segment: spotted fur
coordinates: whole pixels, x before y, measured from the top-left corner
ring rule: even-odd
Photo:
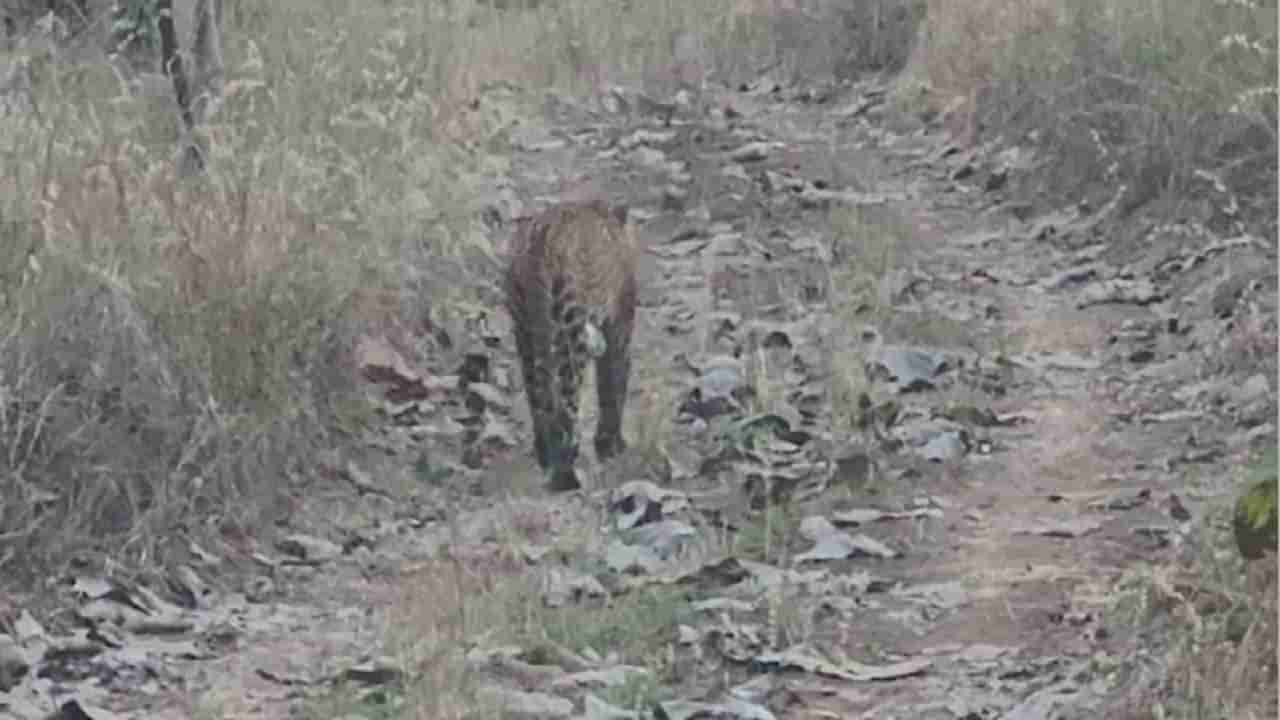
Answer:
[[[621,426],[630,370],[629,349],[636,307],[635,252],[623,208],[612,208],[600,202],[560,204],[520,223],[516,229],[506,280],[507,300],[533,422],[535,454],[541,467],[550,474],[551,490],[570,490],[579,487],[574,468],[578,455],[577,416],[582,374],[589,359],[595,358],[599,417],[595,440],[597,458],[608,459],[625,449]]]

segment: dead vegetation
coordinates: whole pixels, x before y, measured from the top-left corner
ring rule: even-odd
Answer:
[[[968,3],[930,2],[923,38],[916,49],[904,88],[924,88],[941,96],[933,106],[953,114],[954,130],[968,141],[1032,134],[1035,143],[1051,149],[1055,164],[1038,185],[1025,188],[1027,198],[1049,193],[1104,203],[1122,186],[1124,216],[1140,210],[1154,218],[1190,218],[1222,231],[1273,234],[1276,214],[1276,3],[1269,0],[1213,3],[1086,2],[1067,5],[1043,0],[987,0]]]
[[[19,589],[74,562],[131,573],[172,560],[175,536],[215,543],[265,531],[320,482],[314,458],[362,433],[374,417],[358,382],[352,347],[362,332],[470,323],[493,298],[496,237],[481,217],[501,200],[502,151],[544,90],[587,96],[615,85],[639,86],[660,97],[772,76],[787,84],[818,76],[905,70],[896,85],[903,109],[955,117],[955,135],[975,142],[1033,134],[1055,162],[1034,178],[1076,201],[1124,187],[1125,210],[1195,220],[1225,233],[1275,234],[1275,2],[1232,3],[868,2],[850,8],[819,2],[719,0],[617,4],[582,1],[362,3],[298,0],[260,9],[229,2],[226,102],[207,128],[212,170],[204,178],[179,180],[171,170],[172,130],[167,106],[127,95],[101,66],[24,53],[37,60],[25,112],[0,113],[0,537],[0,576]],[[518,674],[544,653],[562,659],[586,654],[649,669],[601,696],[618,707],[646,709],[698,669],[677,663],[672,642],[690,604],[679,588],[636,589],[596,608],[548,608],[523,550],[542,539],[543,511],[512,509],[493,557],[444,557],[419,568],[406,583],[388,634],[406,678],[394,717],[469,717],[502,699],[477,697],[474,646],[519,645],[524,655],[480,659]],[[1209,522],[1184,586],[1155,569],[1140,570],[1119,613],[1171,656],[1165,717],[1266,717],[1275,688],[1275,646],[1275,582],[1246,594],[1219,530]],[[905,217],[865,207],[830,217],[837,242],[824,284],[850,347],[832,346],[832,423],[843,432],[867,432],[876,410],[858,406],[866,387],[858,331],[872,323],[891,336],[955,347],[971,338],[961,324],[894,311],[910,284],[908,240],[921,235]],[[800,521],[788,508],[768,502],[751,523],[699,550],[690,565],[724,554],[787,565]],[[641,400],[627,421],[634,444],[652,461],[668,458],[674,400],[658,389]],[[1013,342],[1033,351],[1098,344],[1076,321],[1036,317]],[[814,620],[781,588],[765,601],[781,648],[809,640]],[[1238,355],[1274,363],[1274,330],[1240,323]],[[753,412],[769,413],[783,404],[764,359],[752,368]],[[1047,473],[1079,471],[1091,459],[1065,426]],[[343,689],[312,710],[317,718],[367,709]],[[591,561],[582,544],[555,548],[568,567]],[[733,291],[769,295],[759,287],[726,281]]]
[[[1229,508],[1219,506],[1206,517],[1182,563],[1172,566],[1135,568],[1122,579],[1109,611],[1117,623],[1139,627],[1138,640],[1160,646],[1153,638],[1164,634],[1168,651],[1166,676],[1137,685],[1145,689],[1131,698],[1133,717],[1214,718],[1267,718],[1277,714],[1277,567],[1274,553],[1249,562],[1240,557],[1230,536]],[[1276,474],[1274,449],[1237,473],[1237,482]]]

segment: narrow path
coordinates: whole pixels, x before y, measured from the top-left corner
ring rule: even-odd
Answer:
[[[968,380],[902,405],[934,416],[957,401],[989,408],[1004,426],[970,427],[971,449],[964,459],[928,468],[886,459],[888,486],[875,506],[925,504],[944,509],[942,522],[870,531],[906,553],[871,568],[898,581],[885,601],[870,600],[867,611],[818,633],[827,651],[858,659],[929,657],[936,661],[930,673],[848,691],[820,682],[794,700],[795,717],[1015,717],[1090,716],[1107,698],[1087,681],[1089,659],[1120,651],[1132,636],[1115,637],[1103,623],[1102,611],[1117,599],[1119,578],[1133,564],[1170,558],[1180,539],[1176,492],[1187,498],[1186,480],[1172,468],[1185,458],[1186,437],[1198,434],[1210,445],[1220,444],[1228,427],[1197,416],[1164,422],[1154,411],[1167,396],[1167,388],[1150,383],[1140,364],[1127,362],[1128,338],[1159,332],[1164,318],[1134,303],[1098,303],[1084,308],[1082,287],[1059,289],[1064,271],[1086,264],[1106,251],[1106,239],[1072,231],[1072,223],[1039,217],[1020,222],[998,192],[984,192],[981,175],[968,184],[951,179],[967,156],[940,135],[893,135],[872,124],[848,124],[845,110],[863,100],[858,96],[834,98],[823,107],[775,104],[762,112],[800,162],[788,168],[794,176],[833,183],[832,158],[862,156],[868,163],[851,188],[866,198],[884,198],[911,229],[907,271],[915,278],[894,302],[914,321],[885,323],[902,328],[891,340],[955,353],[969,362]],[[1239,458],[1242,447],[1207,457],[1214,463]],[[1057,238],[1042,231],[1052,223],[1060,233]],[[940,319],[949,331],[930,326]]]
[[[848,109],[867,101],[855,91],[817,106],[741,94],[720,98],[743,118],[740,124],[708,123],[675,131],[694,140],[636,144],[678,164],[668,177],[635,182],[639,205],[653,194],[647,190],[687,171],[690,198],[710,212],[699,223],[694,212],[658,233],[660,281],[650,285],[654,307],[641,365],[658,377],[679,375],[670,358],[709,360],[716,352],[751,351],[751,322],[804,328],[792,341],[797,350],[812,345],[837,356],[868,351],[851,338],[859,329],[837,311],[840,300],[815,291],[828,259],[796,248],[837,248],[848,239],[832,226],[832,205],[887,207],[908,226],[897,271],[909,277],[880,329],[890,342],[918,345],[970,364],[940,391],[902,399],[902,415],[920,422],[957,403],[991,410],[993,422],[966,427],[970,450],[963,458],[939,464],[883,457],[880,497],[836,501],[840,504],[942,508],[943,520],[874,527],[868,533],[902,551],[894,561],[845,563],[845,570],[868,569],[897,583],[885,598],[868,597],[862,610],[816,627],[808,642],[831,654],[867,661],[930,657],[932,672],[847,692],[836,683],[816,682],[793,694],[795,716],[883,717],[887,707],[900,717],[1043,716],[1060,705],[1086,714],[1106,701],[1105,692],[1083,680],[1096,653],[1118,652],[1131,637],[1118,638],[1101,623],[1123,573],[1135,563],[1168,559],[1180,541],[1177,491],[1187,498],[1181,475],[1166,471],[1182,457],[1178,448],[1192,430],[1217,438],[1227,428],[1205,426],[1205,419],[1138,421],[1161,401],[1125,355],[1128,337],[1159,328],[1164,319],[1138,302],[1084,304],[1082,287],[1062,286],[1062,273],[1098,257],[1106,240],[1073,230],[1069,221],[1045,207],[1045,215],[1020,220],[1001,194],[950,179],[958,164],[941,134],[893,134],[872,123],[851,121]],[[808,423],[840,446],[845,439],[831,418],[848,409],[830,406]],[[696,433],[678,426],[669,446],[697,457],[708,449]],[[828,497],[802,505],[801,514],[829,509]],[[827,403],[841,402],[830,385]]]

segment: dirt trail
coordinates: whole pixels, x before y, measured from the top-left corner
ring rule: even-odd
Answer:
[[[566,177],[589,176],[632,209],[647,247],[630,429],[657,415],[672,470],[656,474],[606,467],[592,471],[599,491],[572,499],[531,496],[526,511],[543,517],[549,536],[602,512],[607,488],[655,476],[707,516],[744,528],[752,514],[748,452],[710,463],[724,449],[717,428],[744,405],[785,418],[789,428],[770,437],[770,451],[788,458],[760,475],[795,519],[826,518],[836,524],[794,531],[763,561],[681,567],[695,600],[745,598],[742,608],[708,615],[698,627],[700,654],[673,686],[676,697],[717,705],[718,717],[1095,718],[1134,667],[1098,667],[1099,658],[1117,658],[1132,639],[1104,628],[1099,613],[1127,566],[1168,556],[1179,545],[1181,500],[1194,516],[1199,505],[1174,468],[1195,462],[1224,467],[1240,449],[1219,422],[1174,414],[1124,349],[1135,332],[1165,323],[1148,304],[1120,301],[1080,306],[1090,284],[1062,283],[1063,273],[1098,255],[1097,242],[1048,209],[1033,216],[1005,201],[992,172],[956,181],[965,165],[984,168],[984,155],[956,147],[938,129],[887,130],[883,88],[873,86],[776,90],[764,87],[719,95],[711,105],[732,110],[705,118],[644,116],[631,107],[557,105],[513,147],[511,184],[548,201]],[[162,677],[184,680],[96,701],[131,717],[187,717],[204,707],[225,718],[283,717],[335,677],[361,677],[349,668],[379,656],[413,571],[448,541],[455,558],[496,544],[492,501],[481,497],[447,522],[402,523],[380,535],[376,551],[337,552],[292,571],[274,602],[219,601],[196,622],[196,635],[234,626],[237,640],[186,660],[167,652]],[[857,395],[841,393],[839,379],[877,357],[895,379],[924,361],[923,390],[892,393],[893,377],[861,386],[876,402],[893,401],[892,419],[865,414],[861,432],[849,418]],[[869,273],[892,309],[858,314],[837,271],[853,257],[870,264],[891,234],[895,264]],[[489,459],[481,485],[536,484],[523,431],[515,445]],[[603,717],[576,691],[536,689],[573,700],[568,716],[554,703],[533,717]],[[891,216],[897,224],[837,225],[851,211],[856,218]],[[826,542],[842,550],[800,562],[797,557]],[[1188,455],[1187,434],[1222,453]],[[522,396],[512,396],[512,422],[526,429]],[[690,705],[664,705],[669,717],[689,717]],[[659,562],[648,575],[680,575]],[[861,460],[870,477],[846,475]],[[669,502],[656,514],[678,519]],[[511,362],[506,339],[498,363]],[[770,564],[786,579],[771,583]],[[395,515],[395,501],[375,511]],[[755,387],[754,400],[734,391]]]
[[[868,534],[903,552],[892,560],[828,562],[827,568],[866,569],[895,583],[883,599],[869,594],[860,610],[818,625],[806,644],[832,656],[867,662],[929,658],[933,664],[926,674],[852,688],[823,680],[793,685],[781,709],[772,691],[769,706],[782,717],[985,717],[1004,711],[1007,717],[1045,717],[1054,703],[1075,704],[1085,713],[1093,700],[1069,671],[1103,645],[1095,635],[1100,605],[1127,559],[1145,553],[1134,547],[1134,515],[1114,520],[1086,510],[1088,502],[1151,487],[1150,480],[1124,482],[1138,460],[1157,448],[1140,428],[1118,434],[1106,425],[1117,409],[1100,390],[1104,380],[1094,352],[1116,322],[1110,312],[1061,314],[1074,300],[1043,293],[1037,281],[1059,271],[1056,254],[1013,231],[976,245],[971,238],[1018,225],[985,196],[950,181],[945,136],[892,137],[873,124],[847,121],[848,111],[867,97],[852,92],[815,106],[775,100],[766,94],[727,99],[746,120],[725,135],[704,126],[699,152],[684,156],[713,216],[760,239],[811,237],[836,250],[847,238],[833,237],[829,214],[841,202],[889,207],[911,227],[905,254],[918,281],[901,301],[915,317],[949,319],[958,326],[941,345],[913,335],[910,323],[888,340],[961,356],[985,371],[984,358],[966,351],[991,339],[1026,338],[1021,349],[1055,357],[1071,370],[1049,373],[1038,367],[1017,367],[993,396],[973,400],[1013,426],[980,430],[983,452],[939,464],[883,459],[881,497],[837,500],[836,507],[942,508],[942,520],[879,524]],[[850,336],[859,329],[833,310],[839,299],[824,297],[773,320],[821,317],[811,328],[835,332],[834,338],[804,337],[834,355],[832,371],[869,352]],[[779,295],[803,298],[806,282],[823,275],[823,258],[781,253],[773,246],[740,277],[759,291],[770,275],[799,278]],[[641,363],[671,375],[670,354],[705,352],[696,343],[720,317],[696,307],[704,325],[681,346],[668,336]],[[666,264],[680,266],[674,277],[710,279],[733,260],[708,269],[705,249],[701,256]],[[767,303],[750,291],[737,297],[728,311],[749,318]],[[727,168],[745,167],[756,187],[717,187]],[[768,147],[761,159],[735,165],[730,158],[752,141]],[[821,513],[831,502],[829,495],[802,505],[801,514]],[[919,413],[929,413],[942,403],[928,392]],[[685,295],[710,296],[710,289],[695,285]],[[1018,272],[1018,282],[1002,281],[1003,272]],[[675,315],[668,300],[659,310]]]

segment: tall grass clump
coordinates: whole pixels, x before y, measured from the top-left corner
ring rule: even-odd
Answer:
[[[1113,192],[1121,184],[1127,188],[1121,207],[1128,212],[1151,204],[1160,213],[1189,215],[1214,222],[1219,232],[1259,231],[1250,223],[1273,223],[1276,214],[1277,6],[1275,0],[1223,0],[1185,3],[1162,0],[1090,0],[1065,4],[1041,0],[986,0],[965,3],[929,2],[925,36],[913,60],[913,76],[946,96],[967,96],[969,110],[988,133],[1020,138],[1030,132],[1054,152],[1054,166],[1047,189],[1087,195],[1090,190]]]
[[[277,3],[236,23],[236,5],[228,15],[228,90],[221,110],[204,130],[212,162],[206,176],[182,180],[173,173],[174,124],[170,101],[129,90],[106,62],[62,59],[54,49],[20,58],[30,69],[21,109],[0,117],[0,228],[4,232],[0,375],[0,578],[22,580],[75,556],[131,568],[164,554],[174,533],[241,533],[279,515],[290,495],[304,492],[315,450],[338,443],[338,411],[356,397],[350,349],[353,336],[372,321],[361,293],[414,291],[404,258],[449,249],[438,238],[451,200],[447,168],[461,168],[451,147],[433,144],[432,92],[395,82],[424,75],[439,58],[398,43],[395,23],[334,3]]]

